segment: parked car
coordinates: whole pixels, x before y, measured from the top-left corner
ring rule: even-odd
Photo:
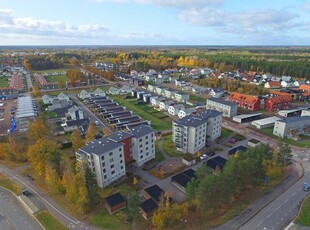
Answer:
[[[304,191],[309,192],[310,190],[310,184],[305,182],[303,188]]]
[[[233,143],[235,143],[239,141],[237,139],[232,137],[232,138],[229,139],[228,142]]]
[[[211,152],[207,155],[210,157],[214,156],[215,154],[215,152]]]
[[[23,188],[22,190],[22,194],[25,196],[27,196],[31,194],[29,190],[27,188]]]
[[[200,157],[201,160],[203,160],[207,158],[208,157],[207,154],[202,154]]]

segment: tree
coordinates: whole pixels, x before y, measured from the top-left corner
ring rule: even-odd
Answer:
[[[106,125],[104,125],[103,130],[102,129],[104,136],[109,136],[112,132],[110,128]]]
[[[27,153],[29,162],[31,167],[38,176],[45,176],[46,168],[46,166],[48,162],[49,157],[58,150],[57,145],[52,141],[42,138],[43,139],[38,139],[34,144],[29,146],[28,151]]]
[[[48,190],[54,193],[60,192],[59,191],[59,186],[60,180],[57,172],[52,166],[47,164],[46,166],[45,181],[46,184],[48,188]]]
[[[73,130],[73,131],[71,135],[71,140],[74,152],[75,151],[77,151],[77,150],[85,145],[85,142],[82,137],[79,131],[77,130]]]
[[[283,142],[280,142],[279,146],[278,155],[278,163],[282,166],[286,166],[291,164],[292,158],[292,151],[288,143],[283,144]]]
[[[31,140],[36,141],[41,138],[45,138],[47,135],[47,128],[44,121],[43,117],[39,116],[29,125],[28,132],[30,139],[33,139]]]
[[[139,184],[137,183],[139,182],[138,179],[136,177],[133,177],[133,185]]]
[[[85,142],[87,143],[93,140],[97,132],[96,128],[94,124],[95,123],[90,123],[88,128],[86,132],[85,138]]]

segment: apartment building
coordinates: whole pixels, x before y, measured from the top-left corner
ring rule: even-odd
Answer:
[[[208,98],[206,102],[206,109],[212,109],[217,111],[222,112],[224,117],[229,117],[231,118],[237,115],[237,107],[238,107],[237,103],[232,102],[217,98]]]
[[[176,121],[173,121],[173,141],[177,150],[186,153],[196,154],[200,150],[205,147],[208,141],[213,141],[220,136],[221,132],[222,113],[215,110],[205,110],[203,113],[195,115],[190,115]]]
[[[260,109],[260,100],[258,97],[242,94],[234,92],[230,94],[229,101],[234,102],[235,102],[238,104],[238,108],[239,107],[250,110],[255,111]]]
[[[107,136],[99,139],[91,141],[85,146],[79,149],[76,153],[76,159],[81,162],[85,160],[90,168],[94,173],[98,186],[102,188],[107,186],[116,180],[125,175],[125,170],[124,149],[122,143],[113,141],[108,139]]]
[[[155,158],[155,131],[148,125],[142,125],[135,127],[126,132],[132,135],[131,144],[131,149],[132,159],[135,160],[135,166],[139,167],[143,165],[146,162],[154,158]]]
[[[297,135],[306,133],[309,134],[310,128],[310,116],[303,116],[299,117],[291,117],[280,120],[275,122],[274,128],[273,130],[273,134],[282,138],[286,137],[289,138],[293,137]]]
[[[80,162],[86,161],[91,170],[94,172],[98,186],[104,188],[113,182],[126,174],[126,165],[133,161],[135,166],[140,167],[146,162],[154,158],[155,158],[155,132],[149,125],[141,125],[132,128],[127,131],[118,131],[106,137],[91,141],[85,146],[79,149],[76,153],[76,159]]]

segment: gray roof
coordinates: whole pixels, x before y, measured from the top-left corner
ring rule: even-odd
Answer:
[[[197,127],[207,122],[208,118],[211,117],[216,117],[222,114],[222,113],[215,110],[205,110],[204,112],[200,114],[190,115],[181,119],[174,121],[174,123],[185,126],[192,127]]]
[[[150,127],[152,126],[146,125],[139,125],[141,126],[136,126],[132,128],[128,131],[128,134],[130,134],[134,136],[135,138],[139,138],[149,134],[155,131]]]
[[[297,117],[291,117],[280,120],[281,121],[277,121],[275,122],[280,122],[288,124],[289,123],[294,123],[302,121],[310,121],[310,116],[299,116]]]
[[[173,107],[175,109],[180,109],[186,107],[182,104],[174,104],[176,105],[171,105],[171,107]]]
[[[111,141],[119,142],[130,137],[132,137],[132,134],[120,131],[118,131],[108,136],[108,139],[113,140]]]
[[[112,150],[116,148],[122,147],[123,145],[124,144],[120,143],[110,140],[106,137],[101,137],[103,138],[96,139],[90,142],[85,146],[79,149],[79,152],[83,152],[90,153],[98,155],[103,155],[101,154],[107,153]]]
[[[237,106],[237,103],[232,102],[228,101],[218,98],[208,98],[207,101],[211,101],[222,104],[229,106]]]

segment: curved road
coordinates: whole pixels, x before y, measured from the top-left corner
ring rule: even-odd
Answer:
[[[11,180],[18,184],[22,187],[27,187],[33,195],[35,195],[38,200],[43,203],[50,213],[63,224],[69,228],[75,229],[79,230],[98,229],[98,228],[91,226],[86,223],[81,221],[67,213],[67,211],[60,207],[54,200],[49,197],[38,188],[29,180],[18,174],[11,169],[8,168],[0,164],[0,173],[1,173]]]
[[[0,229],[3,230],[13,230],[11,229],[20,230],[41,230],[43,229],[35,219],[29,215],[21,204],[11,193],[4,189],[0,187]]]

